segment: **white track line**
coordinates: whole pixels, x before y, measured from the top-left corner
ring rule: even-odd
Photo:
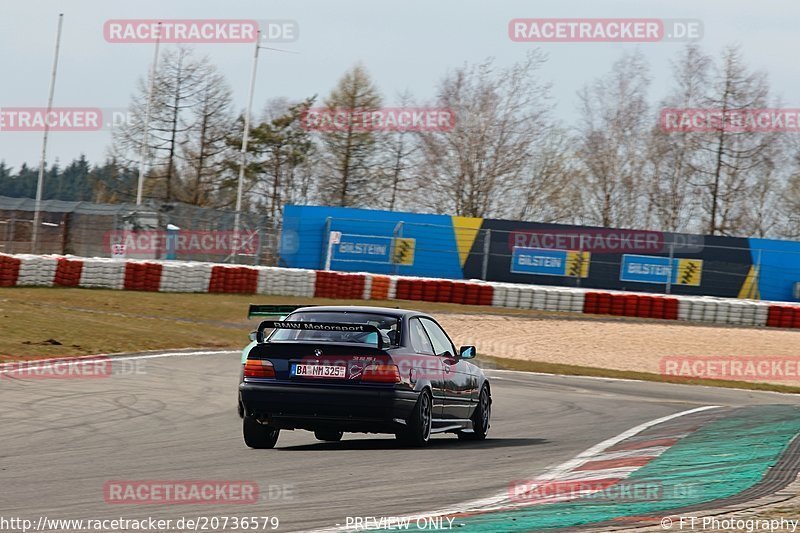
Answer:
[[[128,356],[124,354],[101,354],[82,356],[65,356],[48,359],[36,360],[41,366],[25,366],[26,369],[46,368],[51,363],[56,361],[62,362],[66,359],[73,359],[77,360],[104,357],[108,357],[114,360],[130,360],[199,355],[219,355],[237,353],[241,353],[240,350],[199,350],[193,351],[169,352]],[[501,369],[483,369],[491,373],[501,373],[568,378],[577,378],[590,380],[647,383],[655,383],[648,381],[626,378],[603,377],[559,374]],[[705,385],[689,385],[695,387],[718,390],[737,390],[762,394],[772,394],[796,397],[795,393],[785,393],[774,391],[757,391],[750,389],[724,388]],[[18,365],[20,361],[11,361],[4,363],[0,363],[0,374],[15,370],[3,370],[4,366]],[[657,382],[664,385],[682,385],[678,383]],[[495,376],[496,379],[501,381],[505,379]]]
[[[240,353],[239,351],[231,350],[226,350],[220,351],[200,351],[170,352],[127,356],[123,355],[103,354],[83,356],[66,356],[54,358],[33,360],[29,359],[24,359],[20,361],[11,361],[0,364],[0,374],[13,373],[19,372],[20,368],[20,363],[25,363],[24,367],[25,371],[43,369],[50,367],[54,363],[69,363],[73,361],[77,362],[85,360],[91,360],[101,358],[108,358],[111,362],[133,360],[186,356],[209,355],[216,355]]]
[[[599,455],[607,449],[656,425],[684,416],[713,409],[719,408],[721,406],[705,406],[677,413],[649,421],[634,427],[616,436],[603,441],[595,445],[567,461],[550,469],[547,473],[541,476],[536,476],[537,481],[555,480]],[[501,509],[498,505],[510,500],[507,491],[490,497],[457,504],[451,507],[413,515],[406,515],[397,518],[414,520],[436,516],[443,516],[471,512],[471,511]],[[311,530],[307,533],[324,533],[344,531],[365,531],[365,528],[347,528],[343,526]]]

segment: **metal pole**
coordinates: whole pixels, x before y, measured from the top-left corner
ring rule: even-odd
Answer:
[[[583,261],[584,256],[583,255],[583,239],[581,239],[579,247],[578,264],[578,270],[576,278],[576,287],[579,288],[581,287],[581,281]]]
[[[142,205],[143,185],[147,156],[147,148],[149,132],[149,123],[157,69],[157,64],[159,53],[161,26],[161,22],[159,22],[156,29],[156,40],[153,59],[150,74],[150,84],[148,92],[143,129],[143,134],[140,152],[140,157],[138,175],[136,205]]]
[[[16,222],[17,224],[16,218],[12,216],[10,223],[11,224],[10,231],[10,235],[7,231],[7,239],[9,244],[8,249],[8,253],[16,253],[15,238]]]
[[[671,294],[672,277],[674,258],[674,242],[671,241],[669,251],[669,265],[667,275],[667,280],[665,289],[666,294]]]
[[[753,299],[756,295],[760,301],[760,295],[758,292],[758,288],[760,285],[760,277],[762,258],[763,249],[758,249],[757,258],[757,262],[756,266],[754,279],[751,284],[749,298]]]
[[[242,139],[242,144],[240,158],[240,164],[237,189],[236,208],[235,206],[234,236],[238,237],[240,222],[240,215],[242,207],[243,184],[245,172],[246,158],[249,136],[250,120],[256,80],[260,39],[260,30],[257,34],[254,52],[250,85],[247,109],[244,118],[244,129]]]
[[[325,255],[323,264],[324,266],[324,270],[329,271],[331,266],[332,245],[331,238],[331,217],[327,217],[326,220],[324,229],[325,243]]]
[[[398,275],[400,265],[394,262],[394,256],[395,252],[394,249],[395,243],[397,238],[402,238],[403,232],[404,221],[399,221],[395,226],[393,231],[392,248],[391,258],[390,260],[392,264],[392,271],[394,275]]]
[[[46,156],[49,128],[49,118],[52,108],[59,56],[63,22],[63,13],[59,15],[54,58],[50,84],[46,119],[44,122],[44,128],[41,157],[38,175],[33,223],[31,248],[32,253],[36,253],[38,245],[40,218],[40,211],[43,189],[43,184],[46,161]]]
[[[484,232],[484,240],[482,268],[482,279],[487,281],[489,258],[490,253],[491,235],[491,229],[485,229]]]

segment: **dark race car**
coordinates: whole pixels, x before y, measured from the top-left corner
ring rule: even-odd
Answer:
[[[297,308],[282,320],[264,320],[255,333],[255,342],[248,351],[239,388],[244,440],[250,448],[273,448],[282,429],[302,429],[312,431],[319,440],[339,441],[345,432],[388,433],[411,445],[421,446],[428,443],[432,433],[453,432],[461,439],[481,440],[486,437],[490,424],[492,398],[490,384],[481,369],[468,361],[476,356],[475,346],[465,346],[457,350],[447,334],[431,316],[415,311],[374,307],[313,306]],[[270,314],[270,306],[252,306],[259,308],[261,317]]]

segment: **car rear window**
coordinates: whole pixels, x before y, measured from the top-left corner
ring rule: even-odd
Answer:
[[[399,342],[399,336],[400,319],[395,316],[374,313],[352,312],[329,312],[307,311],[292,314],[285,319],[287,321],[344,323],[373,325],[379,329],[384,345],[398,346]],[[357,343],[377,345],[377,334],[373,332],[319,331],[283,329],[276,329],[269,337],[268,341],[303,341]]]

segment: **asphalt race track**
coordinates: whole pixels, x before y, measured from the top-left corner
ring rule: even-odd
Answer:
[[[0,376],[0,501],[1,515],[37,519],[41,516],[64,519],[147,518],[174,519],[203,516],[278,516],[282,532],[344,525],[347,517],[394,516],[439,509],[506,491],[512,480],[533,476],[635,426],[657,418],[707,405],[800,404],[800,398],[780,394],[675,385],[492,371],[494,404],[490,438],[482,443],[461,443],[453,436],[436,435],[429,449],[398,448],[393,437],[347,434],[341,443],[318,443],[310,432],[283,432],[275,450],[256,451],[246,448],[241,437],[241,422],[236,413],[236,388],[240,363],[239,352],[208,353],[120,360],[108,378],[49,379]],[[104,499],[104,484],[110,480],[244,480],[257,482],[262,500],[254,504],[113,504]]]

